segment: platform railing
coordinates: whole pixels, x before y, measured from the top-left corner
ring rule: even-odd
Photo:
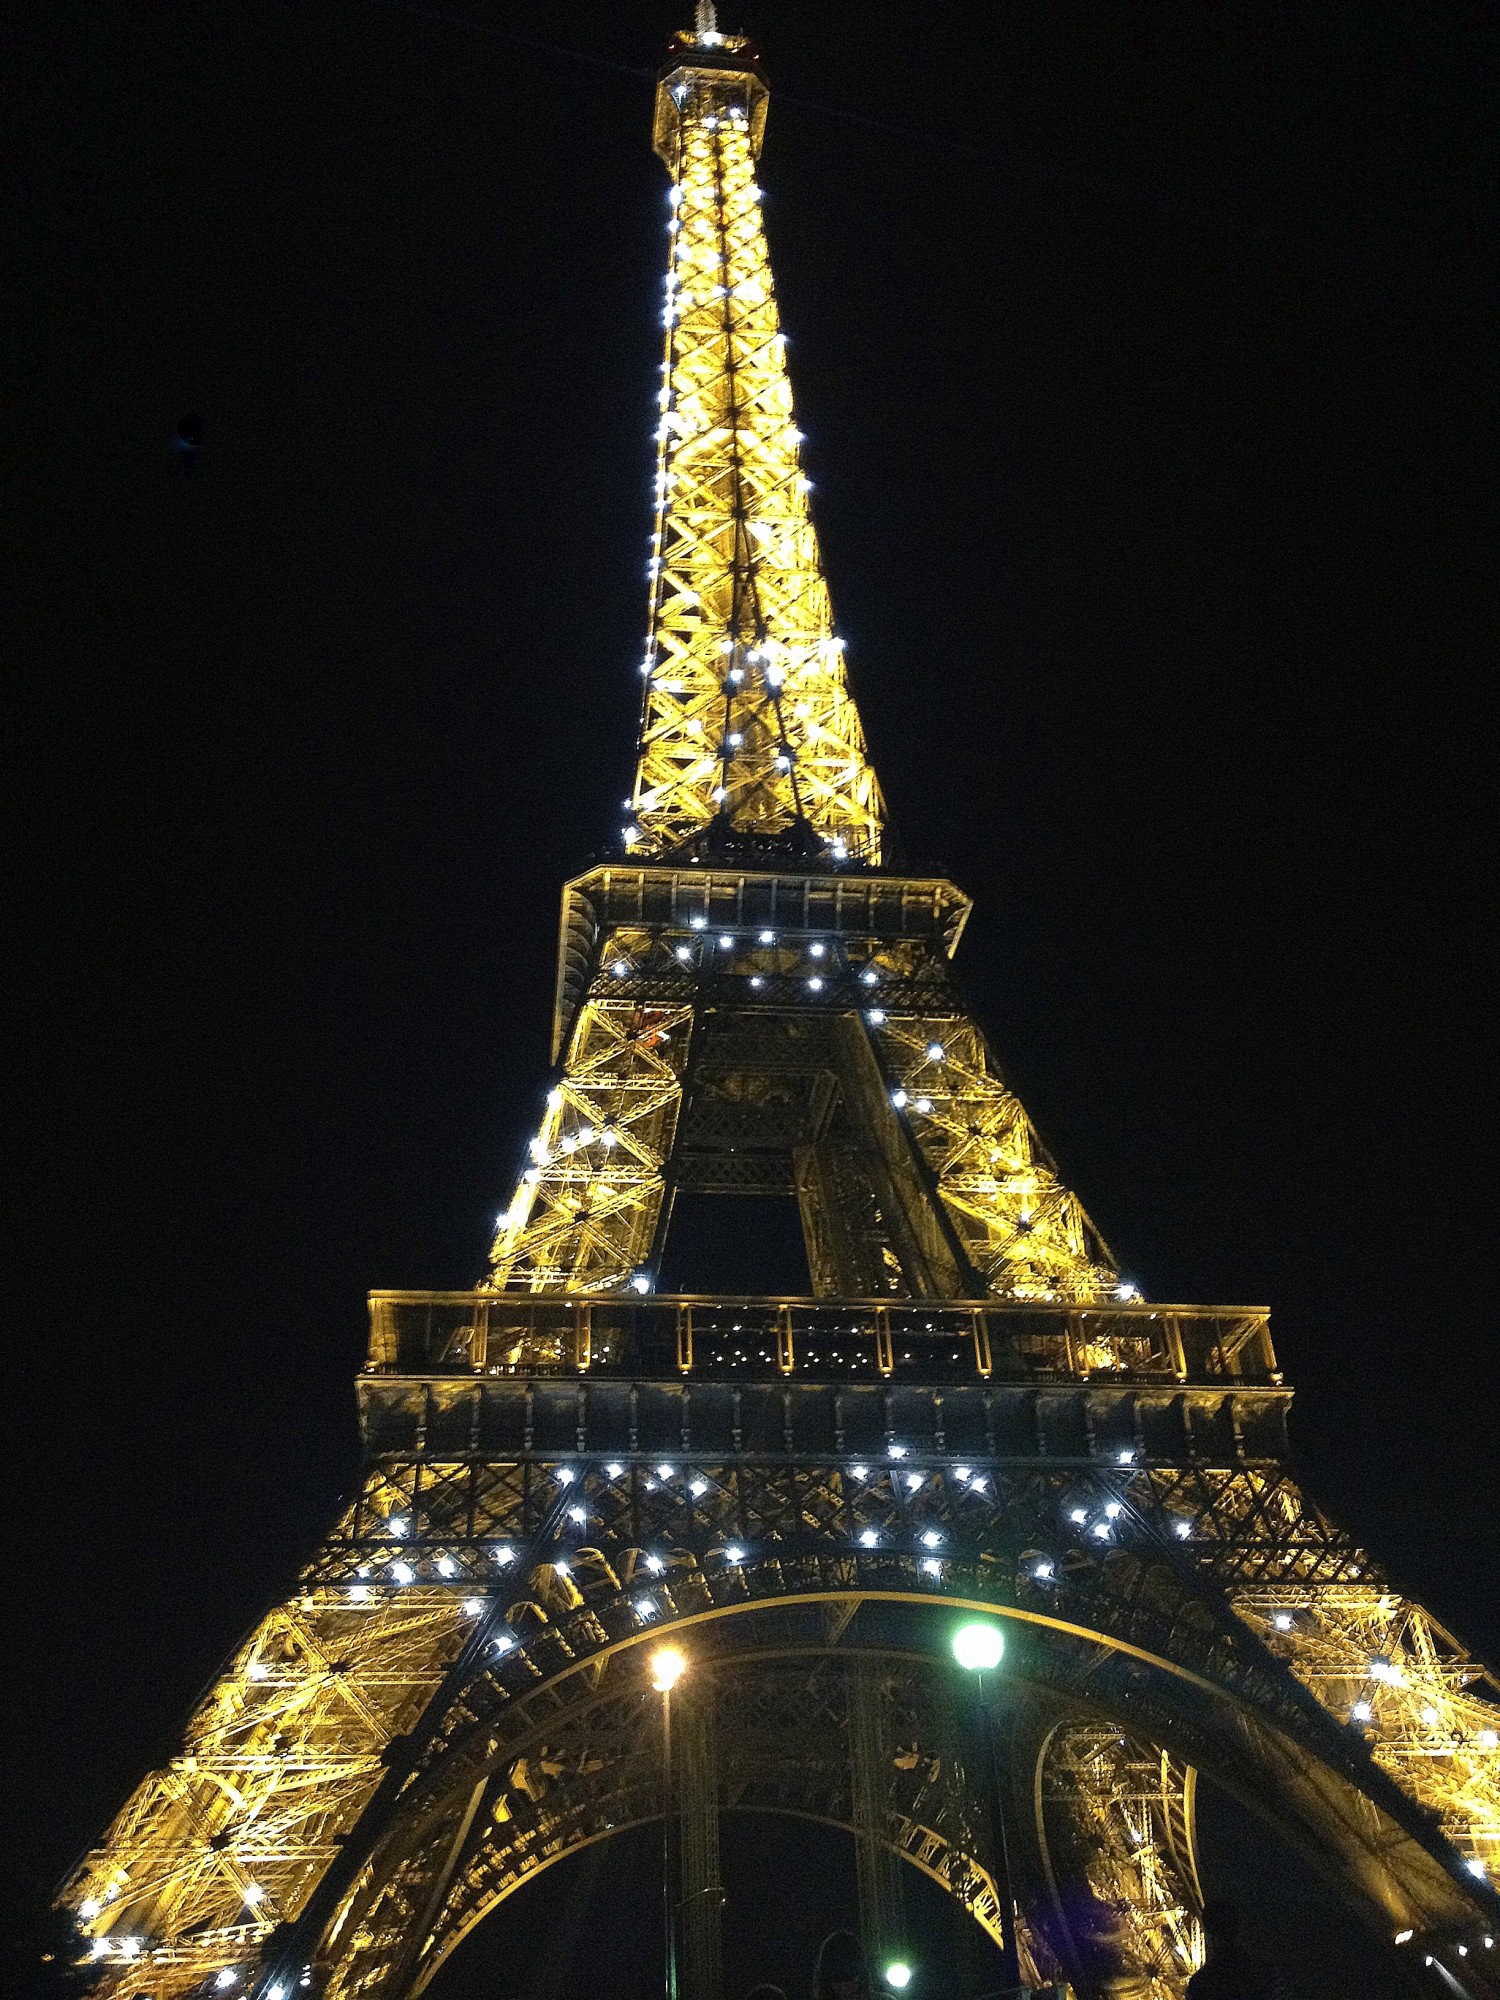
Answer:
[[[1230,1381],[1274,1386],[1280,1382],[1265,1309],[1128,1303],[942,1302],[751,1297],[586,1295],[383,1291],[370,1294],[369,1370],[385,1375],[599,1375],[612,1377],[957,1382],[1039,1378],[1167,1383]]]

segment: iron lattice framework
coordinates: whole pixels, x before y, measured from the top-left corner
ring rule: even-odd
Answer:
[[[832,632],[805,496],[753,173],[767,101],[754,51],[701,16],[662,74],[655,141],[673,176],[658,521],[640,760],[626,854],[565,888],[548,1104],[478,1291],[374,1294],[358,1490],[286,1600],[258,1623],[189,1720],[178,1755],[144,1780],[66,1887],[105,1995],[406,2000],[486,1914],[552,1864],[626,1827],[677,1813],[686,2000],[720,2000],[718,1813],[798,1814],[854,1834],[870,1935],[899,1936],[901,1866],[925,1870],[997,1941],[1008,1923],[994,1816],[1009,1822],[1020,1963],[1031,1977],[1178,2000],[1199,1950],[1193,1799],[1199,1771],[1261,1809],[1387,1928],[1485,1992],[1500,1851],[1500,1690],[1464,1649],[1307,1499],[1286,1470],[1288,1401],[1260,1310],[1149,1305],[1137,1299],[1041,1145],[951,979],[968,902],[950,883],[879,870],[880,803]],[[653,1287],[679,1192],[794,1198],[802,1220],[811,1297],[658,1297]],[[1010,1632],[1003,1701],[978,1717],[956,1695],[944,1641],[957,1608],[991,1612]],[[669,1793],[641,1658],[668,1631],[692,1654]],[[986,1797],[977,1732],[998,1737],[1003,1781]]]
[[[879,863],[883,806],[846,679],[810,513],[755,173],[767,96],[747,44],[725,38],[686,45],[658,99],[655,145],[671,174],[655,525],[640,753],[625,844],[645,856],[673,858],[737,843],[748,854],[767,837],[810,854]]]

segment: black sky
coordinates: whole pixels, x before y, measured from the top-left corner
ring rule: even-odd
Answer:
[[[17,10],[10,22],[23,304],[12,450],[21,616],[6,757],[19,895],[8,954],[16,1011],[10,1318],[14,1654],[4,1808],[30,1884],[58,1875],[172,1738],[188,1702],[319,1535],[355,1465],[352,1386],[369,1286],[469,1283],[543,1093],[558,885],[616,832],[633,749],[665,236],[647,73],[686,7],[95,0]],[[1495,461],[1493,107],[1500,41],[1480,7],[1055,0],[897,10],[761,0],[724,20],[761,36],[775,92],[762,180],[818,521],[857,696],[910,866],[949,872],[978,903],[960,964],[1025,1101],[1130,1274],[1155,1298],[1270,1303],[1307,1481],[1443,1619],[1498,1656],[1492,950]],[[167,446],[185,411],[205,416],[201,470],[185,479]]]

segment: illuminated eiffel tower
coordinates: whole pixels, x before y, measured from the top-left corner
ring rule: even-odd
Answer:
[[[980,1976],[1178,1997],[1200,1953],[1192,1806],[1199,1771],[1264,1813],[1386,1931],[1395,1959],[1440,1961],[1454,1990],[1499,1993],[1500,1688],[1297,1488],[1285,1469],[1288,1401],[1261,1310],[1141,1302],[1044,1151],[949,974],[969,905],[953,884],[882,867],[882,808],[834,630],[811,521],[755,178],[768,100],[756,50],[700,12],[675,40],[656,93],[655,146],[670,175],[656,510],[638,772],[620,854],[564,888],[554,1030],[555,1080],[481,1288],[466,1294],[376,1293],[360,1403],[365,1455],[354,1497],[285,1600],[253,1629],[187,1723],[178,1755],[143,1781],[67,1886],[106,1995],[402,1996],[420,1992],[470,1929],[547,1866],[672,1809],[683,2000],[720,2000],[718,1816],[733,1809],[808,1816],[855,1834],[866,1936],[883,1952],[901,1945],[901,1862],[936,1879],[1004,1950]],[[794,1197],[807,1247],[809,1297],[663,1296],[657,1281],[680,1196]],[[1009,1640],[987,1707],[960,1690],[947,1643],[962,1614],[980,1613]],[[646,1662],[669,1633],[690,1664],[675,1702],[670,1782]]]

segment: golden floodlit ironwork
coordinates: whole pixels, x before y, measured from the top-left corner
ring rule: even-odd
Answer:
[[[1262,1309],[1144,1302],[1051,1162],[951,978],[969,901],[950,882],[883,871],[880,802],[831,619],[809,511],[755,178],[768,101],[757,53],[702,6],[661,72],[654,139],[671,177],[656,519],[639,764],[620,856],[564,888],[549,1094],[483,1281],[473,1292],[372,1294],[369,1360],[359,1384],[364,1463],[354,1495],[285,1600],[258,1622],[189,1719],[176,1755],[144,1779],[65,1887],[103,1997],[397,2000],[422,1992],[474,1925],[549,1866],[620,1830],[676,1814],[684,2000],[721,2000],[719,1814],[801,1815],[855,1836],[866,1930],[884,1950],[900,1944],[902,1869],[925,1871],[998,1943],[1004,1918],[1003,1823],[1020,1966],[1029,1979],[1178,2000],[1201,1951],[1193,1805],[1200,1772],[1256,1803],[1409,1950],[1461,1971],[1465,1991],[1500,1992],[1500,1689],[1484,1668],[1303,1493],[1287,1471],[1289,1402]],[[795,1201],[811,1280],[807,1296],[662,1296],[658,1277],[679,1194]],[[947,1636],[971,1612],[1003,1621],[1009,1638],[979,1745],[954,1690]],[[648,1662],[667,1636],[686,1659],[669,1784]]]

